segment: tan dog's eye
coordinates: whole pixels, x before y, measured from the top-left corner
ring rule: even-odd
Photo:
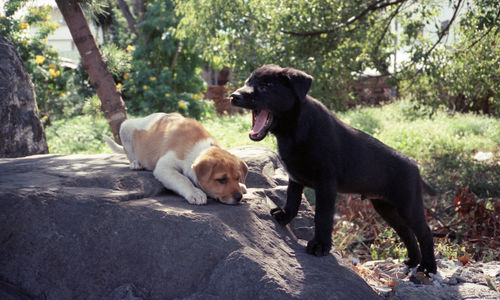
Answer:
[[[216,179],[217,182],[221,184],[226,184],[227,182],[227,178],[219,178],[221,179]]]

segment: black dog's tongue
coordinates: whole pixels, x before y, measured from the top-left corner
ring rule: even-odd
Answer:
[[[258,137],[266,128],[267,123],[270,113],[270,111],[264,110],[260,110],[256,115],[256,111],[252,111],[252,129],[249,135],[253,137]]]

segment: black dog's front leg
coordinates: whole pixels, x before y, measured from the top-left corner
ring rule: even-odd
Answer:
[[[278,207],[271,210],[271,215],[276,219],[279,224],[284,225],[288,224],[297,214],[299,209],[301,200],[302,198],[302,194],[304,186],[290,179],[287,189],[287,200],[285,205],[284,210]]]
[[[333,217],[336,197],[336,187],[334,183],[328,183],[318,187],[315,191],[316,201],[315,215],[314,219],[315,223],[315,235],[313,239],[309,241],[306,250],[307,253],[318,256],[323,256],[329,254],[332,244]]]

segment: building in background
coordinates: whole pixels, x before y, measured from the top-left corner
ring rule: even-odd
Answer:
[[[15,17],[22,18],[30,7],[44,7],[42,6],[50,7],[50,12],[51,20],[56,22],[60,25],[52,34],[47,37],[47,44],[54,47],[60,54],[60,56],[64,64],[68,67],[76,66],[80,60],[80,56],[67,26],[62,15],[57,6],[56,2],[53,0],[36,0],[32,1],[28,1],[23,9],[16,13]],[[95,23],[88,20],[88,23],[92,33],[97,43],[102,43],[102,31]],[[0,0],[0,8],[2,10],[5,2],[4,0]],[[38,28],[34,27],[29,29],[32,33],[36,33],[37,29]]]

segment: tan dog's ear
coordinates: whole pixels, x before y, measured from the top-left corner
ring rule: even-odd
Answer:
[[[205,160],[197,160],[192,166],[192,168],[195,174],[199,184],[206,183],[209,179],[216,164],[216,163],[211,160],[207,159],[203,159]]]
[[[240,159],[241,177],[240,179],[241,183],[245,183],[246,182],[246,178],[248,173],[248,167],[246,163],[242,160]]]

